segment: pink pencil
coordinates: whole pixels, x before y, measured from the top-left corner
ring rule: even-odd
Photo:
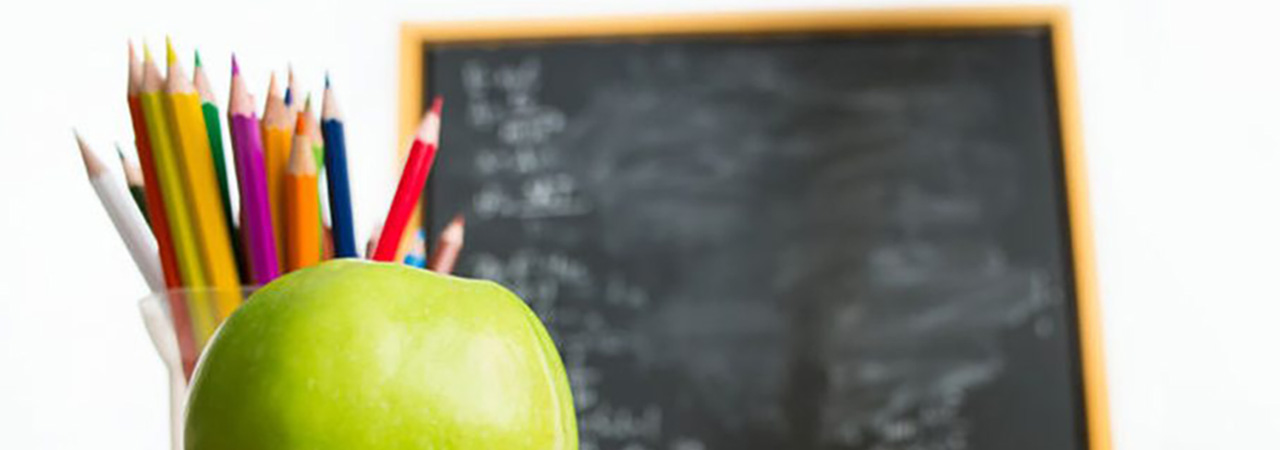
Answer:
[[[262,286],[278,277],[280,273],[267,186],[264,162],[264,152],[259,124],[253,105],[253,100],[245,86],[236,60],[233,55],[231,89],[228,112],[230,129],[236,158],[236,165],[243,216],[242,229],[247,238],[247,253],[254,283]]]

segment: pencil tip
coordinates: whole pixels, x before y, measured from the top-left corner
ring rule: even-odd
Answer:
[[[144,39],[142,46],[144,54],[144,62],[150,63],[154,60],[150,50],[148,45]]]
[[[198,68],[202,68],[202,63],[199,51],[197,48],[194,52],[194,67]]]
[[[177,57],[172,45],[170,37],[166,35],[165,42],[166,40],[166,45],[167,65],[173,65],[177,62]]]
[[[238,75],[240,71],[239,70],[238,62],[235,54],[233,52],[231,56],[232,74],[233,76]]]
[[[327,89],[331,88],[330,76],[329,72],[326,70],[324,79],[325,83],[324,87]]]
[[[87,172],[91,177],[101,172],[102,167],[100,163],[92,154],[83,138],[80,134],[77,129],[73,128],[72,130],[77,142],[77,145]]]

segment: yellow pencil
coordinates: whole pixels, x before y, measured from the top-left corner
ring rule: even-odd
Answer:
[[[272,217],[284,218],[284,202],[283,197],[284,175],[292,148],[292,130],[296,115],[290,114],[280,94],[274,73],[272,74],[261,124],[264,153],[264,162],[268,191],[268,196],[271,207]],[[285,257],[284,250],[286,239],[284,232],[284,221],[276,218],[273,222],[278,259],[283,262]]]
[[[204,271],[192,224],[184,186],[161,97],[161,90],[165,81],[152,58],[149,48],[144,45],[143,78],[139,96],[153,155],[160,190],[174,248],[174,254],[183,287],[206,287]],[[188,308],[197,347],[202,347],[215,328],[212,313],[205,305],[204,297],[197,292],[186,297],[190,302]]]
[[[184,176],[184,188],[190,202],[192,225],[205,271],[207,285],[217,290],[214,299],[216,314],[219,321],[228,317],[241,302],[240,283],[230,241],[230,236],[219,193],[200,97],[193,84],[183,71],[171,45],[167,44],[168,74],[164,98],[169,128],[181,171]]]
[[[305,119],[299,116],[290,159],[285,178],[285,199],[286,207],[285,218],[288,241],[286,248],[288,270],[293,271],[316,264],[320,261],[321,251],[320,238],[321,224],[317,219],[319,212],[319,204],[317,174],[310,134]]]

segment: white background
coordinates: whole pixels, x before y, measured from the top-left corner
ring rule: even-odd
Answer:
[[[108,157],[112,141],[131,142],[125,99],[125,39],[147,39],[157,51],[166,33],[173,35],[189,70],[192,46],[199,44],[219,97],[225,102],[229,52],[237,51],[256,94],[261,98],[269,72],[292,62],[307,90],[319,88],[325,68],[331,72],[346,114],[358,233],[366,237],[392,192],[396,134],[398,25],[401,21],[871,7],[938,4],[944,2],[704,1],[631,0],[599,1],[438,1],[230,0],[184,4],[171,0],[69,1],[5,1],[0,13],[0,249],[0,449],[162,449],[165,445],[165,377],[137,316],[135,302],[146,290],[84,177],[70,130],[74,125]],[[1097,238],[1115,445],[1124,450],[1276,448],[1274,431],[1280,428],[1280,300],[1280,125],[1280,44],[1274,19],[1280,8],[1263,1],[1080,0],[1072,2],[1087,153]]]

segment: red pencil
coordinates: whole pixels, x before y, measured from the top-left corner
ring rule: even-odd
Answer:
[[[139,95],[142,84],[142,63],[138,61],[131,42],[129,45],[129,79],[127,98],[140,164],[144,179],[144,192],[150,216],[150,225],[157,241],[166,287],[171,290],[181,288],[185,285],[179,274],[174,249],[162,196],[146,122],[143,113]],[[181,354],[185,376],[189,378],[193,372],[198,353],[192,332],[186,302],[179,293],[174,292],[167,296]]]
[[[436,156],[440,130],[440,115],[442,107],[442,99],[438,96],[433,102],[431,108],[419,128],[406,160],[403,172],[374,253],[371,258],[376,261],[390,262],[394,260],[408,220],[418,201]]]

